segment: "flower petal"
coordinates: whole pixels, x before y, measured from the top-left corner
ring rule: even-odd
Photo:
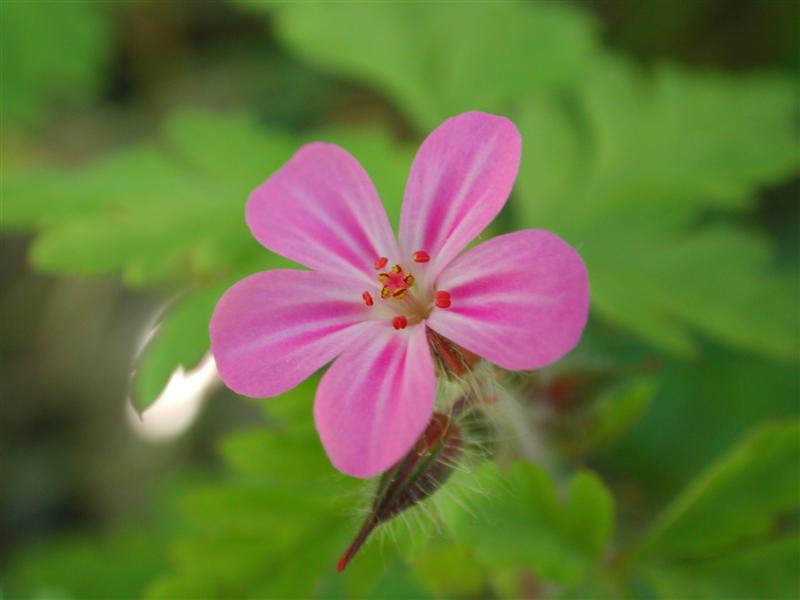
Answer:
[[[441,274],[436,288],[450,292],[451,306],[445,309],[434,308],[428,320],[428,325],[437,332],[461,346],[506,369],[523,370],[538,368],[557,360],[574,347],[580,338],[588,316],[589,292],[587,272],[582,259],[575,250],[554,234],[540,230],[525,230],[494,238],[471,249],[451,263]]]
[[[348,348],[334,363],[323,377],[317,392],[314,408],[316,426],[325,449],[332,462],[340,471],[358,477],[370,477],[390,468],[406,454],[424,430],[432,415],[436,385],[433,363],[427,344],[424,326],[415,326],[401,332],[394,331],[388,323],[373,323],[354,346]]]
[[[230,388],[239,393],[254,397],[274,396],[289,390],[336,357],[356,337],[359,329],[366,327],[367,309],[352,282],[318,272],[294,270],[273,270],[252,275],[231,286],[218,302],[210,323],[211,347],[221,379]]]
[[[400,221],[399,238],[404,256],[419,250],[426,251],[432,258],[426,269],[432,279],[443,268],[494,219],[506,202],[517,174],[521,151],[521,138],[515,125],[506,118],[479,112],[468,112],[447,120],[429,135],[420,148],[413,162],[405,191]]]
[[[343,273],[348,272],[374,279],[374,262],[380,256],[396,256],[396,245],[390,224],[373,184],[357,160],[337,145],[316,142],[304,146],[282,167],[251,193],[247,204],[246,221],[256,239],[269,249],[290,259],[314,269]]]

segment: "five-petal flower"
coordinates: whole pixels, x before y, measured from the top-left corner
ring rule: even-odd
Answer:
[[[320,143],[307,144],[250,195],[246,212],[247,223],[256,239],[269,249],[306,266],[312,270],[275,270],[254,274],[231,287],[219,301],[210,324],[212,348],[222,380],[234,391],[253,397],[275,396],[288,390],[334,359],[318,386],[314,408],[316,426],[327,454],[339,470],[358,477],[369,477],[391,468],[413,445],[432,417],[437,378],[425,328],[501,367],[514,370],[536,369],[560,358],[578,342],[587,319],[589,295],[586,267],[577,252],[554,234],[540,230],[525,230],[496,237],[461,253],[486,227],[504,206],[513,185],[520,161],[521,143],[517,129],[507,118],[471,111],[445,121],[424,141],[413,163],[404,196],[397,242],[372,182],[357,161],[339,146]]]

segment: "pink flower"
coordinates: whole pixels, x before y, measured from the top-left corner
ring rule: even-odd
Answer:
[[[372,182],[358,162],[338,145],[308,143],[250,195],[245,220],[256,239],[269,249],[306,266],[312,270],[275,270],[254,274],[232,286],[219,301],[210,324],[211,345],[222,381],[236,392],[257,398],[280,395],[335,359],[319,383],[314,406],[315,423],[328,457],[341,472],[367,478],[391,468],[413,445],[432,417],[437,378],[426,335],[426,326],[461,347],[511,371],[535,369],[559,359],[577,344],[587,319],[589,296],[586,268],[577,252],[554,234],[541,230],[525,230],[496,237],[460,253],[500,212],[513,186],[520,160],[521,142],[517,129],[507,118],[471,111],[445,121],[424,141],[413,162],[405,191],[397,242]]]

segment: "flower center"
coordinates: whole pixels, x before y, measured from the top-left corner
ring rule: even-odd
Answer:
[[[397,299],[402,299],[414,283],[415,279],[411,274],[406,274],[402,266],[396,263],[389,272],[383,272],[378,275],[378,279],[383,285],[380,292],[381,298],[385,299],[391,297]]]
[[[421,289],[416,277],[400,264],[395,264],[386,271],[389,262],[387,257],[379,257],[373,265],[378,272],[377,279],[381,286],[378,293],[381,302],[377,304],[369,290],[363,292],[362,298],[366,306],[389,311],[386,315],[395,329],[403,329],[410,324],[416,324],[425,320],[434,308],[446,309],[450,307],[452,301],[449,293],[441,290],[428,289],[428,277],[420,277],[424,284]],[[419,265],[416,272],[421,275],[422,264],[430,262],[430,256],[426,251],[420,250],[412,254],[412,260]]]

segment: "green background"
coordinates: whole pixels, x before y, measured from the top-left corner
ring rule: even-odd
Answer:
[[[584,2],[121,2],[3,0],[0,4],[1,239],[0,294],[0,598],[31,598],[720,599],[796,599],[800,594],[800,253],[800,137],[800,9],[791,1]],[[308,140],[340,143],[363,162],[395,223],[410,162],[418,143],[442,120],[466,110],[483,110],[511,117],[523,135],[523,160],[512,198],[489,233],[525,228],[549,228],[578,248],[588,265],[593,293],[590,321],[581,344],[561,363],[509,383],[525,391],[512,408],[525,433],[505,431],[499,417],[489,458],[470,458],[433,497],[379,530],[342,575],[333,568],[368,508],[374,484],[338,475],[324,456],[311,421],[314,379],[279,399],[256,401],[214,387],[193,427],[176,438],[158,443],[135,434],[125,414],[128,401],[141,412],[155,401],[176,368],[193,369],[208,351],[207,324],[215,302],[227,286],[248,273],[287,264],[253,241],[242,218],[246,195]],[[161,326],[141,348],[155,318]]]

